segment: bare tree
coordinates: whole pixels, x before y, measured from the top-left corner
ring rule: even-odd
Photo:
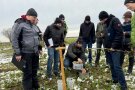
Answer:
[[[2,34],[9,39],[10,43],[11,41],[11,30],[13,29],[9,28],[7,29],[3,29]]]

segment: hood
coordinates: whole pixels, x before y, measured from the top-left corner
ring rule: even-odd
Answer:
[[[112,18],[116,17],[114,15],[110,14],[108,18],[105,22],[105,23],[107,26],[108,27],[110,23],[110,22],[112,19]]]

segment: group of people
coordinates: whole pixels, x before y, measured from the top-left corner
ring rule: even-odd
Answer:
[[[92,66],[92,51],[91,53],[92,45],[96,42],[97,48],[96,58],[95,62],[95,66],[99,65],[101,47],[103,45],[105,53],[106,60],[106,64],[109,65],[111,71],[112,77],[112,82],[115,83],[119,83],[120,85],[121,90],[127,90],[127,85],[122,67],[124,60],[125,52],[128,52],[129,60],[129,65],[128,70],[127,72],[131,75],[134,63],[134,51],[133,53],[135,46],[135,13],[132,17],[132,13],[130,11],[126,12],[123,16],[124,21],[123,25],[118,18],[111,14],[109,14],[105,11],[101,11],[99,14],[99,18],[100,22],[97,25],[96,31],[93,21],[92,23],[89,15],[86,16],[84,22],[81,24],[80,29],[79,36],[77,40],[69,45],[66,54],[65,53],[64,66],[66,68],[72,68],[73,66],[73,62],[75,61],[83,64],[84,68],[82,69],[82,73],[86,73],[85,64],[87,60],[87,58],[85,54],[87,46],[89,51],[88,60],[90,65]],[[59,76],[59,52],[55,49],[58,47],[64,47],[66,46],[64,42],[64,40],[66,36],[68,27],[67,26],[65,20],[65,16],[62,14],[58,17],[55,20],[51,25],[47,26],[47,27],[43,35],[40,33],[42,33],[37,25],[38,22],[37,13],[33,8],[31,8],[27,11],[26,15],[22,15],[20,19],[19,17],[15,22],[12,29],[11,36],[12,45],[16,56],[16,60],[19,62],[21,60],[25,60],[26,62],[26,66],[23,71],[23,79],[22,81],[24,90],[38,90],[39,86],[38,80],[37,73],[39,66],[39,54],[40,54],[42,50],[42,46],[40,44],[40,40],[44,40],[45,43],[47,48],[48,54],[47,67],[47,71],[46,73],[49,80],[52,80],[52,75]],[[125,6],[129,9],[133,11],[135,11],[135,0],[125,0]],[[63,57],[65,51],[63,49]],[[54,65],[52,70],[52,64]]]

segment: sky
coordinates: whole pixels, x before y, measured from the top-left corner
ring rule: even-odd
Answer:
[[[95,23],[95,27],[99,20],[98,17],[99,12],[103,10],[107,11],[109,14],[113,14],[117,17],[122,21],[122,16],[125,11],[127,11],[126,7],[123,5],[124,1],[125,0],[1,0],[0,7],[0,32],[4,29],[11,28],[14,23],[14,21],[22,15],[25,15],[27,11],[29,8],[33,8],[37,11],[38,15],[39,22],[38,25],[43,32],[45,31],[46,27],[47,26],[53,23],[56,17],[57,17],[61,14],[64,14],[66,19],[66,20],[69,30],[79,30],[80,24],[83,22],[86,15],[90,15],[91,17],[91,21]],[[5,39],[0,33],[0,41],[4,40]]]

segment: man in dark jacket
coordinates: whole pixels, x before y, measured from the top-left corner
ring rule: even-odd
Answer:
[[[62,14],[60,14],[59,17],[62,23],[62,28],[64,32],[64,39],[66,37],[67,33],[67,29],[68,29],[67,25],[65,21],[65,16]]]
[[[60,14],[59,17],[62,23],[62,27],[61,28],[63,31],[64,36],[63,39],[65,40],[67,33],[68,28],[65,20],[65,16],[62,14]],[[66,50],[62,50],[62,54],[64,55],[65,51]],[[62,47],[66,47],[65,43],[63,43]]]
[[[90,17],[91,16],[86,16],[85,19],[84,23],[81,24],[80,29],[79,37],[82,37],[83,39],[83,47],[86,49],[88,45],[89,51],[89,56],[88,54],[89,62],[92,66],[92,57],[91,53],[92,55],[90,47],[91,48],[92,48],[92,44],[96,43],[95,42],[95,28],[94,23],[91,22]]]
[[[132,51],[131,53],[131,44],[130,46],[131,40],[130,41],[131,33],[131,21],[132,13],[129,11],[127,11],[123,16],[124,21],[123,26],[123,31],[124,29],[123,34],[123,51],[129,51],[128,55],[129,59],[129,64],[127,72],[127,74],[131,74],[132,72],[133,67],[134,63],[134,56]],[[121,59],[121,67],[122,65],[123,64],[125,55],[124,54],[126,53],[122,52]]]
[[[48,55],[47,70],[47,75],[50,81],[51,79],[52,81],[52,63],[54,60],[54,66],[53,70],[55,71],[53,71],[56,76],[58,76],[58,69],[59,55],[58,50],[57,52],[56,48],[62,45],[64,41],[63,38],[64,37],[63,34],[63,30],[61,30],[62,23],[60,19],[58,18],[56,18],[55,22],[51,25],[46,28],[43,39],[44,39],[46,45],[48,50]]]
[[[39,66],[39,48],[38,50],[39,44],[39,36],[38,34],[39,30],[35,24],[35,20],[37,19],[37,12],[32,8],[30,8],[27,12],[25,16],[21,16],[23,17],[16,20],[14,25],[12,29],[11,37],[12,41],[12,45],[15,52],[15,56],[17,61],[19,62],[20,60],[24,60],[26,61],[26,65],[24,66],[26,66],[23,71],[23,86],[24,90],[31,90],[35,89],[37,90],[39,87],[37,75],[37,71]]]
[[[120,59],[121,51],[120,51],[122,48],[123,33],[123,29],[121,24],[119,20],[119,19],[112,15],[108,16],[108,13],[105,11],[101,11],[99,15],[101,20],[105,20],[104,21],[107,26],[107,28],[105,32],[105,48],[107,48],[111,51],[108,51],[108,55],[107,57],[109,61],[110,68],[111,70],[113,83],[117,83],[119,82],[121,86],[121,90],[127,90],[127,86],[123,71],[121,66],[120,65]]]
[[[83,46],[82,45],[83,41],[82,43],[82,38],[77,38],[79,39],[75,42],[69,45],[65,58],[64,63],[65,68],[72,67],[73,67],[73,62],[76,61],[79,63],[83,63],[84,66],[85,64],[86,58]],[[82,73],[85,72],[87,71],[84,69],[82,69]]]

